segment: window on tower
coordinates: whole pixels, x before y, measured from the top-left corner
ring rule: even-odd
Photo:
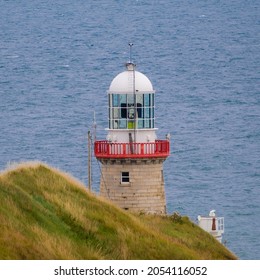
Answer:
[[[154,128],[154,93],[144,93],[146,94],[137,93],[136,95],[130,94],[109,94],[109,129],[130,129],[135,127],[140,129],[145,128]]]
[[[130,182],[130,178],[129,173],[130,172],[125,171],[121,172],[121,183],[129,183]]]

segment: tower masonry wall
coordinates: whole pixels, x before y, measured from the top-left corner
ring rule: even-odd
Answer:
[[[163,165],[163,159],[155,159],[145,160],[142,159],[138,160],[102,160],[102,172],[100,186],[100,195],[110,200],[120,207],[127,210],[139,212],[162,214],[166,214],[166,207],[164,186]],[[122,172],[129,175],[127,182],[122,182]]]

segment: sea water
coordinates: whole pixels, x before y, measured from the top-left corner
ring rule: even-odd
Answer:
[[[225,216],[225,234],[223,238],[227,247],[241,259],[260,259],[260,182],[259,178],[260,134],[260,81],[260,46],[259,1],[253,0],[211,0],[207,1],[141,0],[130,1],[110,0],[88,1],[83,0],[7,1],[1,0],[0,8],[0,170],[15,162],[39,160],[70,173],[87,184],[87,132],[93,129],[93,116],[95,111],[97,127],[96,138],[105,140],[107,123],[107,91],[113,78],[124,69],[124,64],[129,58],[128,42],[133,42],[133,59],[139,70],[149,77],[156,91],[156,125],[159,139],[164,139],[167,133],[171,133],[171,154],[164,164],[164,171],[168,213],[178,212],[182,215],[187,215],[195,222],[198,215],[207,215],[210,210],[215,209],[218,216]],[[93,157],[92,162],[93,190],[98,193],[100,170],[97,162]]]

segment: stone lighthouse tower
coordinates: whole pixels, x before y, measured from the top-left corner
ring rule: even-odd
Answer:
[[[107,198],[120,207],[126,210],[149,213],[165,214],[166,210],[163,169],[163,162],[168,157],[170,149],[169,139],[162,140],[158,140],[156,134],[154,108],[155,110],[155,92],[149,79],[143,73],[136,71],[136,65],[130,61],[126,66],[126,70],[117,75],[111,82],[108,92],[109,124],[107,140],[95,141],[94,151],[96,158],[102,163],[100,183],[100,195]]]

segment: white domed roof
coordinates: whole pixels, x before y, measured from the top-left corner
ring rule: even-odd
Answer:
[[[111,83],[109,88],[109,92],[120,93],[133,93],[133,88],[134,72],[135,74],[135,90],[139,92],[154,92],[153,86],[152,85],[150,81],[145,75],[138,71],[135,71],[130,70],[122,72],[115,77]]]

